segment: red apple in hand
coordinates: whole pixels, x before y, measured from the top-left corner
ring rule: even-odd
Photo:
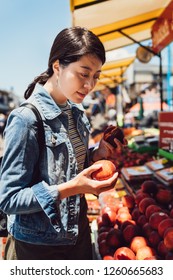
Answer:
[[[91,174],[92,179],[101,181],[104,180],[111,178],[116,171],[116,167],[115,166],[111,161],[107,160],[100,160],[96,162],[95,161],[94,165],[99,164],[103,165],[102,166],[101,168],[95,171]]]

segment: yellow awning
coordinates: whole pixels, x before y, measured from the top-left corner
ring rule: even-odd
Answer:
[[[107,70],[115,69],[124,67],[127,68],[133,61],[134,63],[135,56],[127,56],[129,57],[125,57],[117,60],[113,60],[105,63],[102,68],[102,72],[106,71]]]
[[[70,3],[72,14],[73,26],[79,26],[86,27],[94,32],[101,40],[104,44],[106,51],[115,49],[123,47],[134,43],[135,41],[140,42],[151,38],[151,28],[155,21],[160,15],[164,10],[167,5],[172,1],[170,0],[104,0],[99,1],[95,0],[71,0]],[[134,39],[134,41],[131,40],[130,37]]]
[[[126,78],[123,76],[128,67],[133,63],[136,57],[132,55],[129,55],[125,57],[120,59],[114,60],[107,62],[103,65],[102,70],[99,81],[98,82],[96,86],[95,90],[103,89],[106,85],[110,87],[114,87],[118,84],[122,83]]]

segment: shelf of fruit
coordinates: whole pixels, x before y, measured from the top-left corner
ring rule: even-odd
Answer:
[[[92,230],[94,238],[94,245],[97,259],[110,260],[147,260],[151,259],[158,260],[173,260],[173,191],[164,186],[164,185],[153,180],[144,180],[134,195],[127,192],[122,196],[112,197],[110,192],[110,198],[108,193],[99,198],[100,204],[100,212],[95,221],[93,221],[94,225]]]
[[[117,150],[116,155],[116,159],[112,161],[115,165],[117,170],[120,171],[122,167],[129,167],[134,166],[143,165],[147,162],[152,161],[154,157],[151,154],[147,153],[142,153],[136,152],[132,150],[127,147],[122,150],[124,151],[118,152]]]
[[[173,259],[173,190],[162,183],[157,181],[154,177],[154,171],[145,164],[154,161],[153,156],[148,153],[141,153],[131,150],[126,146],[121,152],[116,151],[116,159],[109,163],[103,160],[101,169],[95,172],[93,179],[99,180],[103,180],[112,176],[116,169],[119,173],[119,181],[121,181],[121,186],[118,190],[118,184],[115,185],[115,189],[111,191],[101,193],[98,199],[100,206],[99,213],[96,219],[92,221],[91,228],[95,254],[97,259],[112,260],[143,260],[152,259],[156,260],[165,259]],[[122,144],[124,143],[123,136],[119,128],[111,127],[104,132],[104,140],[113,145],[115,137],[120,140]],[[154,165],[157,169],[161,164],[155,161]]]
[[[127,194],[127,192],[123,183],[121,179],[119,177],[115,187],[117,188],[115,190],[115,188],[111,190],[100,194],[99,197],[97,197],[91,194],[86,194],[85,196],[87,201],[88,207],[87,215],[90,223],[92,223],[93,220],[96,220],[100,213],[101,209],[105,204],[110,203],[108,204],[112,203],[114,204],[116,200],[123,196]]]

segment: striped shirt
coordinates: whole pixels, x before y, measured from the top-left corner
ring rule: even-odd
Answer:
[[[66,104],[62,105],[58,105],[64,113],[66,113],[68,116],[69,132],[69,136],[72,144],[74,148],[75,153],[78,166],[78,172],[80,172],[83,170],[84,166],[85,159],[86,155],[86,152],[85,147],[80,137],[75,125],[71,109],[71,105],[67,102]]]

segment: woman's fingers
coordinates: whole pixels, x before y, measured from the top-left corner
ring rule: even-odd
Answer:
[[[86,168],[82,171],[85,176],[86,174],[90,176],[91,176],[91,175],[93,172],[102,168],[102,164],[98,163],[99,164],[94,163],[96,164],[92,164],[90,167]]]
[[[112,176],[108,179],[102,181],[102,183],[106,185],[107,183],[108,185],[111,184],[118,179],[118,172],[116,172],[112,175],[114,176]]]
[[[128,142],[127,141],[124,137],[123,144],[117,139],[115,137],[114,141],[116,144],[118,149],[123,149],[124,147],[125,146],[126,146]]]

